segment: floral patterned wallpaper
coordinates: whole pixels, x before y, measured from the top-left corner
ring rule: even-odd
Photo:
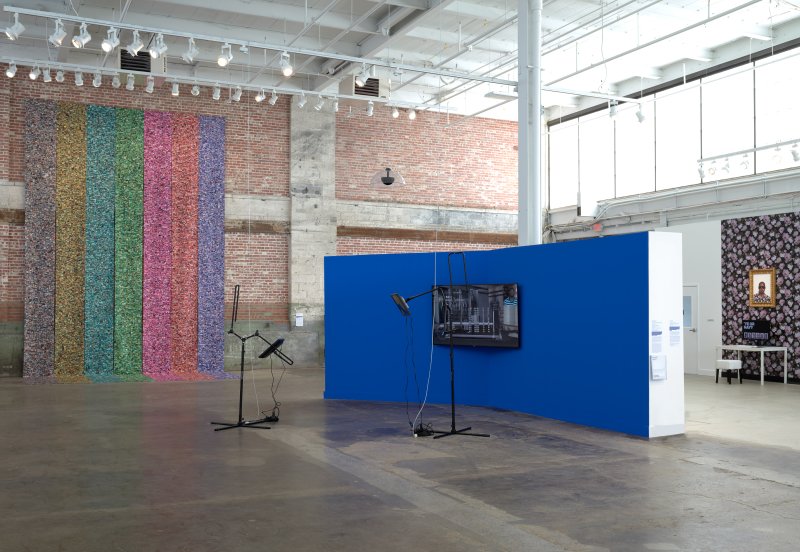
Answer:
[[[771,322],[771,337],[769,345],[789,347],[788,368],[789,381],[800,381],[800,292],[800,213],[788,213],[722,221],[722,342],[726,344],[742,343],[741,326],[742,319],[765,319]],[[748,306],[749,281],[749,269],[776,268],[776,308],[756,308]],[[783,377],[783,353],[765,353],[765,376]],[[744,374],[759,378],[759,355],[747,354],[742,356]]]

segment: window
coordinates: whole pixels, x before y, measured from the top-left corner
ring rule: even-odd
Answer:
[[[587,215],[591,214],[598,200],[614,198],[614,128],[613,119],[608,116],[608,111],[600,112],[579,119],[579,187],[581,202],[582,214]]]
[[[653,113],[653,102],[646,102],[640,105],[644,119],[640,122],[636,115],[640,106],[632,103],[621,106],[615,119],[616,135],[615,153],[616,157],[616,197],[621,197],[655,191],[655,127]]]
[[[797,91],[800,86],[800,57],[798,50],[793,50],[756,63],[755,76],[756,93],[755,98],[756,120],[756,147],[769,146],[782,142],[800,139],[800,106],[797,101]],[[777,149],[773,148],[756,152],[756,168],[759,173],[794,167],[800,163],[794,161],[791,149],[800,149],[800,144],[796,147],[789,143]]]
[[[739,67],[702,80],[702,157],[709,157],[754,148],[753,72]],[[715,180],[754,174],[755,166],[752,153],[732,157],[705,164],[706,180]]]
[[[697,161],[701,158],[700,139],[700,90],[696,82],[656,94],[655,111],[656,123],[656,189],[661,190],[698,183],[700,179],[697,169]]]
[[[575,205],[578,191],[578,126],[577,121],[551,126],[549,132],[549,182],[550,204],[551,209]]]

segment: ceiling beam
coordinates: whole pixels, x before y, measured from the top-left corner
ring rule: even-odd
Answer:
[[[214,10],[212,6],[216,6],[222,20],[232,15],[241,15],[247,24],[239,26],[214,23],[216,27],[244,32],[255,32],[256,39],[264,40],[264,28],[275,22],[283,22],[294,27],[298,26],[302,27],[310,23],[331,29],[339,29],[350,28],[352,18],[341,13],[329,12],[316,8],[310,8],[306,11],[304,7],[293,4],[268,2],[255,2],[247,0],[226,0],[222,2],[209,2],[204,8]],[[172,16],[170,6],[195,10],[199,7],[197,0],[160,0],[153,11],[138,11],[134,2],[125,15],[125,22],[129,24],[133,21],[150,21],[154,19],[169,20],[169,25],[179,30],[193,32],[192,25],[202,25],[206,27],[212,23],[200,20]],[[119,10],[110,6],[82,5],[79,9],[80,16],[113,21],[118,20]],[[44,0],[37,3],[37,9],[58,13],[64,10],[64,1]],[[377,20],[367,22],[356,31],[366,33],[376,33]],[[281,33],[281,41],[286,37]]]
[[[361,51],[361,57],[374,57],[387,48],[389,48],[415,28],[419,26],[423,26],[427,23],[433,26],[436,24],[435,19],[439,13],[457,0],[431,0],[430,7],[411,18],[401,27],[392,31],[389,36],[379,35],[373,36],[369,38],[360,45]]]

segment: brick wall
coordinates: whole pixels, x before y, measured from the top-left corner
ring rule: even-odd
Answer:
[[[239,104],[224,100],[213,101],[210,88],[202,87],[199,97],[191,96],[188,86],[183,86],[179,98],[171,96],[167,85],[162,85],[152,94],[145,93],[141,82],[137,82],[136,90],[115,89],[110,86],[110,77],[105,77],[101,89],[90,86],[91,76],[84,78],[86,84],[82,87],[75,87],[72,73],[66,73],[65,83],[29,81],[26,70],[21,66],[15,79],[0,78],[0,122],[9,132],[0,133],[0,177],[15,182],[24,182],[24,99],[34,98],[121,107],[224,116],[227,120],[226,139],[226,192],[262,196],[289,196],[289,98],[283,95],[275,106],[254,103],[247,93]],[[242,284],[241,315],[257,320],[288,323],[288,235],[226,233],[226,304],[232,300],[233,286],[237,283]],[[0,230],[0,323],[17,323],[23,320],[24,230],[23,225],[1,222]]]
[[[336,197],[340,200],[496,209],[517,211],[517,123],[475,118],[447,127],[459,118],[433,113],[420,113],[414,122],[404,116],[393,120],[386,109],[378,105],[373,118],[360,114],[350,117],[343,111],[336,116]],[[19,183],[24,180],[23,101],[28,98],[223,116],[227,118],[226,193],[288,197],[290,177],[290,119],[289,98],[282,95],[276,106],[254,103],[250,92],[238,103],[211,100],[211,89],[202,86],[199,97],[190,96],[189,86],[182,86],[180,97],[172,97],[166,84],[159,86],[154,94],[145,94],[143,82],[136,83],[136,90],[113,89],[107,76],[101,88],[91,87],[91,75],[84,75],[85,86],[76,88],[72,74],[68,72],[64,83],[29,81],[26,68],[21,67],[15,79],[0,78],[0,125],[9,130],[0,134],[0,178]],[[274,233],[261,231],[248,234],[235,229],[226,231],[226,304],[230,310],[234,284],[242,285],[240,318],[287,324],[289,315],[289,235],[280,230],[286,221],[271,226],[267,220],[262,226],[278,228]],[[18,324],[23,318],[24,226],[0,220],[0,323]],[[498,248],[497,243],[479,243],[348,236],[337,238],[337,254],[470,250]],[[369,187],[370,175],[387,165],[404,175],[408,183],[405,188],[375,189]],[[229,228],[244,228],[229,219]]]
[[[250,234],[238,233],[226,233],[225,240],[226,256],[225,279],[225,291],[226,303],[229,312],[233,299],[233,292],[236,284],[241,285],[240,298],[239,319],[262,320],[284,324],[288,322],[288,303],[289,297],[288,284],[288,234]]]
[[[0,322],[18,322],[22,320],[23,314],[24,286],[23,288],[24,270],[23,256],[24,248],[24,227],[18,224],[0,223]]]
[[[212,101],[210,88],[202,86],[200,95],[195,97],[190,94],[189,86],[183,86],[179,98],[171,96],[168,85],[163,84],[152,94],[145,94],[143,84],[139,83],[134,91],[128,91],[123,87],[113,90],[110,77],[105,77],[101,88],[91,87],[91,75],[84,75],[84,86],[76,87],[71,73],[66,73],[64,83],[45,83],[40,79],[34,82],[27,78],[27,68],[20,67],[15,79],[0,78],[0,101],[7,97],[10,114],[9,137],[8,180],[20,182],[24,180],[24,146],[22,134],[24,127],[24,98],[34,98],[118,107],[157,110],[222,116],[227,118],[226,145],[226,191],[232,193],[289,196],[289,98],[283,95],[275,106],[270,106],[265,102],[256,105],[250,93],[244,94],[240,103],[230,102],[224,99]],[[3,116],[3,106],[0,104],[0,123]]]
[[[340,199],[499,209],[516,211],[518,206],[517,140],[517,123],[479,118],[468,119],[431,112],[420,112],[413,122],[403,114],[397,120],[391,117],[387,108],[376,106],[374,117],[367,117],[361,112],[350,117],[344,110],[337,115],[336,164],[336,197]],[[383,167],[390,167],[403,175],[407,183],[405,187],[376,189],[369,186],[370,177]]]
[[[464,251],[497,249],[504,246],[490,243],[416,240],[363,237],[354,237],[338,236],[337,241],[337,255],[375,254],[428,252],[441,251]]]

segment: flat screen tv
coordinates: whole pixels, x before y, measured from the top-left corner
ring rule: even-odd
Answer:
[[[433,339],[434,344],[449,345],[451,322],[454,345],[469,346],[516,348],[520,346],[519,329],[519,290],[517,284],[472,284],[468,285],[441,286],[440,291],[433,294],[434,310]]]
[[[771,329],[769,320],[742,320],[742,336],[744,341],[755,341],[763,343],[768,341],[770,338],[770,331]]]

